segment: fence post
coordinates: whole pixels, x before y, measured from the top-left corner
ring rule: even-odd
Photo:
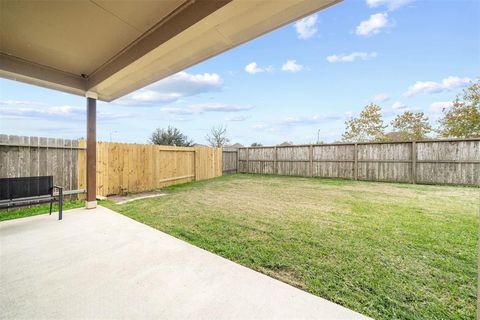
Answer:
[[[358,180],[358,146],[356,142],[354,145],[354,180]]]
[[[412,141],[411,146],[412,168],[411,175],[412,173],[412,184],[416,184],[416,170],[417,154],[416,141]]]
[[[239,154],[240,150],[238,147],[236,150],[236,173],[239,173],[240,171],[239,165],[240,163],[239,158]]]
[[[310,144],[309,149],[309,154],[310,170],[310,177],[313,177],[313,148],[312,144]]]
[[[278,174],[278,159],[277,150],[277,146],[275,146],[274,149],[274,173],[275,175]]]
[[[247,152],[246,159],[246,172],[249,173],[250,173],[249,166],[249,149],[247,146],[246,151]]]

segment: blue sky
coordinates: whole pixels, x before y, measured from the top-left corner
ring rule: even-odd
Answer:
[[[296,23],[291,24],[111,103],[98,103],[98,140],[146,143],[153,129],[174,125],[198,143],[206,143],[205,136],[213,126],[226,125],[231,142],[273,144],[289,141],[296,143],[316,142],[319,129],[321,141],[330,142],[340,139],[346,119],[358,114],[367,103],[375,102],[382,106],[386,122],[390,122],[395,115],[406,110],[424,111],[434,125],[441,112],[468,83],[480,76],[480,1],[468,0],[459,1],[369,0],[347,0]],[[0,133],[65,138],[85,137],[85,98],[32,86],[0,78]]]

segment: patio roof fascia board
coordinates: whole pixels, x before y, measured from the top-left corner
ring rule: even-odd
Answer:
[[[184,37],[188,34],[197,34],[192,30],[200,30],[203,28],[198,26],[202,24],[211,26],[211,32],[217,36],[222,42],[222,49],[212,48],[209,52],[203,51],[196,52],[196,48],[188,48],[189,43],[185,45],[182,49],[192,49],[191,55],[195,57],[194,59],[187,59],[184,61],[177,61],[175,66],[163,71],[160,76],[152,72],[149,77],[144,77],[136,81],[131,80],[137,73],[149,63],[153,64],[156,58],[162,54],[162,45],[155,48],[122,69],[99,82],[95,81],[95,75],[88,79],[88,91],[99,92],[99,100],[109,102],[144,87],[184,69],[188,68],[211,58],[286,25],[300,19],[339,3],[344,0],[315,0],[285,1],[279,12],[261,22],[265,24],[258,27],[244,26],[248,33],[240,42],[238,39],[231,39],[215,27],[220,23],[217,18],[225,14],[228,16],[234,10],[235,6],[245,5],[245,1],[229,1],[230,3],[222,7],[197,24],[192,26],[179,34],[178,37]],[[259,7],[270,9],[279,4],[274,1],[263,1],[261,2],[251,1],[251,10]],[[115,86],[115,82],[120,81],[127,78],[130,83],[128,86],[122,86],[116,90],[110,88]],[[175,36],[162,44],[167,46],[170,41],[175,41]],[[111,94],[105,94],[109,90]],[[105,91],[106,87],[110,89]]]
[[[183,6],[177,9],[138,39],[128,47],[123,50],[109,61],[88,76],[88,85],[90,90],[98,84],[139,59],[172,38],[178,35],[199,21],[233,0],[218,0],[214,1],[208,0],[187,1]]]
[[[98,100],[109,102],[215,56],[265,34],[342,1],[343,0],[266,0],[259,1],[241,0],[194,0],[185,2],[125,48],[118,52],[88,75],[79,75],[49,67],[9,55],[7,51],[0,53],[0,77],[11,79],[82,96],[88,91],[98,93]]]
[[[0,77],[16,81],[20,81],[26,83],[38,86],[69,93],[82,96],[84,95],[88,86],[87,80],[79,76],[23,60],[0,52]]]

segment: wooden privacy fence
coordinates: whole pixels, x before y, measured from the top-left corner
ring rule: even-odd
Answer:
[[[222,156],[221,149],[202,147],[176,147],[152,145],[133,144],[98,142],[97,147],[97,194],[102,195],[121,194],[129,192],[138,192],[150,190],[170,185],[182,183],[194,180],[202,180],[222,175],[221,168]]]
[[[237,173],[238,161],[238,154],[237,149],[223,149],[222,161],[223,163],[223,174]]]
[[[97,195],[107,195],[146,191],[174,184],[216,177],[222,175],[222,152],[220,148],[197,147],[177,147],[150,145],[97,142],[97,151],[96,175],[97,179]],[[86,142],[82,140],[74,140],[47,138],[0,135],[0,177],[11,177],[53,175],[55,184],[62,185],[67,193],[83,193],[86,188]]]
[[[0,178],[40,176],[54,175],[54,185],[60,185],[64,187],[64,194],[70,194],[84,191],[85,186],[84,184],[85,178],[79,174],[78,161],[79,155],[84,152],[78,140],[61,139],[38,137],[30,137],[0,134]]]
[[[239,148],[238,172],[318,177],[339,178],[360,180],[400,182],[430,184],[439,184],[480,185],[480,139],[467,139],[463,140],[431,140],[407,142],[332,144]]]

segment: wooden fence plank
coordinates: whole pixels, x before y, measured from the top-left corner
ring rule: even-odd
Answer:
[[[240,148],[235,152],[222,151],[218,148],[197,147],[193,148],[97,142],[97,194],[104,195],[152,190],[168,185],[195,180],[207,179],[221,175],[224,169],[242,172],[340,178],[379,181],[413,182],[431,184],[443,184],[480,185],[480,139],[467,139],[463,140],[451,140],[381,143],[371,143],[261,147]],[[0,135],[0,177],[54,175],[55,183],[63,185],[66,191],[86,188],[86,174],[85,141],[70,140],[36,137],[24,137]]]
[[[396,182],[438,184],[480,185],[480,139],[470,139],[450,140],[409,141],[385,143],[349,143],[312,145],[312,155],[310,159],[310,145],[305,145],[274,147],[251,147],[238,149],[238,172],[255,173],[271,173],[283,175],[308,176],[339,178],[378,181],[389,181]],[[279,151],[276,158],[274,150]],[[309,165],[314,168],[309,170]]]
[[[76,140],[36,137],[0,135],[0,177],[26,177],[52,175],[54,178],[54,183],[63,187],[66,192],[78,190],[78,173],[77,166],[78,158],[76,152],[85,150],[78,150],[78,143]]]
[[[196,179],[201,180],[222,175],[222,150],[217,148],[195,148],[132,144],[97,142],[97,194],[104,196],[129,192],[139,192],[153,190],[168,185],[186,182]]]

